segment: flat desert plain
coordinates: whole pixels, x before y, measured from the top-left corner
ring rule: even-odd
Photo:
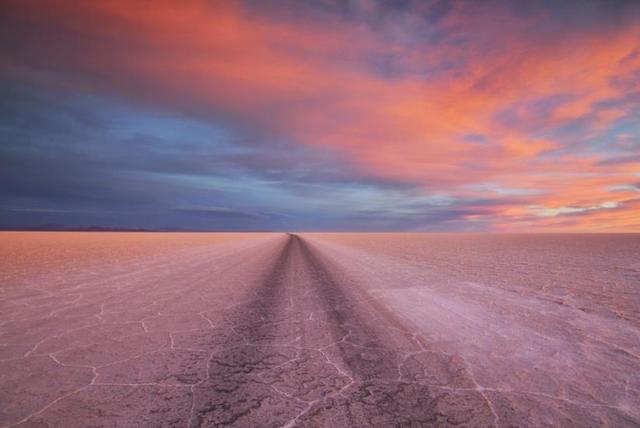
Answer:
[[[640,235],[344,234],[278,234],[2,232],[0,242],[0,426],[41,427],[131,426],[172,427],[223,426],[255,427],[432,426],[640,426]]]

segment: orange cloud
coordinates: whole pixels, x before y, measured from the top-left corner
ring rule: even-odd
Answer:
[[[499,230],[518,230],[536,225],[561,230],[640,230],[631,191],[613,193],[609,189],[639,180],[640,162],[598,166],[613,150],[594,151],[582,141],[607,132],[618,121],[630,116],[632,108],[619,101],[628,90],[616,82],[631,81],[640,71],[640,25],[632,20],[617,28],[579,26],[565,30],[543,11],[525,17],[487,6],[458,4],[437,26],[444,35],[440,39],[419,33],[425,28],[396,28],[382,21],[378,27],[323,15],[323,19],[291,20],[281,16],[262,14],[238,2],[152,2],[42,2],[20,1],[6,6],[10,29],[18,34],[21,44],[7,51],[1,64],[5,73],[46,70],[28,75],[51,84],[73,85],[79,90],[113,94],[165,109],[226,122],[258,134],[331,150],[349,159],[357,170],[372,177],[414,183],[428,192],[444,193],[455,197],[484,196],[484,191],[469,192],[469,185],[488,182],[505,187],[532,191],[526,202],[491,212]],[[562,207],[595,207],[607,202],[619,204],[616,209],[586,209],[567,222]],[[557,211],[555,216],[537,217],[531,205]],[[579,122],[579,128],[569,135],[552,132]],[[425,43],[406,43],[409,36],[418,41],[424,36]],[[482,142],[469,141],[469,135],[481,136]],[[373,60],[391,58],[380,66]],[[545,24],[545,32],[535,30]]]

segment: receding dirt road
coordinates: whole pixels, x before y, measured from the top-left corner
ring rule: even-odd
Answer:
[[[622,363],[608,371],[627,378],[622,404],[597,401],[598,392],[580,391],[575,395],[535,389],[540,385],[532,383],[529,391],[494,387],[485,375],[500,371],[489,358],[484,365],[477,354],[454,342],[457,334],[444,328],[475,315],[442,310],[442,292],[405,294],[423,309],[438,301],[430,315],[403,315],[397,294],[385,296],[371,287],[377,272],[360,266],[363,275],[354,274],[354,266],[336,259],[336,253],[329,254],[315,240],[290,234],[236,236],[211,243],[206,239],[180,246],[172,245],[172,238],[140,247],[132,243],[125,249],[119,241],[99,260],[84,261],[84,269],[64,269],[72,260],[41,257],[50,270],[34,276],[23,270],[6,268],[2,280],[0,343],[0,426],[183,426],[291,427],[296,426],[421,426],[604,425],[633,426],[640,422],[634,408],[640,374],[637,354],[612,345],[611,350]],[[594,372],[589,386],[616,389],[617,378],[601,379]],[[529,381],[519,367],[513,367],[512,376]],[[567,381],[566,391],[580,389]],[[435,337],[445,332],[452,337]],[[528,346],[521,337],[519,346]]]

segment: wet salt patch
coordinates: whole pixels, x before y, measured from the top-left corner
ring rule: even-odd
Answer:
[[[427,348],[463,357],[480,388],[503,394],[527,394],[549,400],[560,400],[580,406],[608,406],[640,419],[640,328],[615,313],[603,311],[596,298],[584,297],[572,289],[576,296],[568,296],[566,287],[559,282],[560,289],[544,292],[545,288],[533,289],[522,286],[499,287],[484,283],[463,281],[419,263],[420,254],[414,254],[415,263],[399,258],[375,253],[375,248],[365,250],[323,240],[313,242],[327,258],[340,267],[380,303],[426,340]],[[596,286],[607,292],[605,285],[588,283],[582,293],[591,293]],[[570,275],[557,279],[573,281]]]
[[[455,281],[474,281],[487,285],[524,294],[556,300],[602,314],[628,320],[640,328],[640,290],[637,286],[640,280],[639,271],[630,267],[640,263],[640,235],[500,235],[482,234],[478,235],[396,234],[313,234],[308,237],[327,254],[336,251],[341,252],[340,257],[352,257],[371,265],[371,270],[379,274],[393,264],[401,267],[394,272],[395,279],[387,275],[389,282],[385,287],[405,287],[403,264],[407,270],[417,268],[419,275],[431,282],[426,273],[444,283]],[[369,261],[378,260],[379,269]]]
[[[640,402],[626,390],[640,391],[640,376],[630,377],[629,373],[640,373],[640,360],[633,350],[624,349],[634,328],[620,321],[605,319],[599,316],[578,313],[572,308],[560,308],[550,313],[550,304],[529,298],[508,295],[502,291],[486,287],[484,299],[475,293],[466,296],[438,294],[426,287],[413,287],[402,289],[377,290],[377,298],[424,334],[428,343],[447,352],[462,355],[471,366],[478,383],[484,387],[505,390],[524,391],[568,398],[590,404],[624,405],[638,408]],[[475,289],[480,286],[472,284],[460,284]]]

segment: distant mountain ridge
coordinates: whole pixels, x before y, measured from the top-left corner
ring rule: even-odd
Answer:
[[[159,229],[137,228],[130,228],[112,227],[92,225],[83,227],[77,226],[68,226],[52,223],[50,224],[43,224],[34,226],[14,227],[0,227],[0,230],[9,231],[93,231],[97,232],[101,231],[108,232],[124,231],[131,232],[146,232],[165,231],[169,231],[169,229]]]

